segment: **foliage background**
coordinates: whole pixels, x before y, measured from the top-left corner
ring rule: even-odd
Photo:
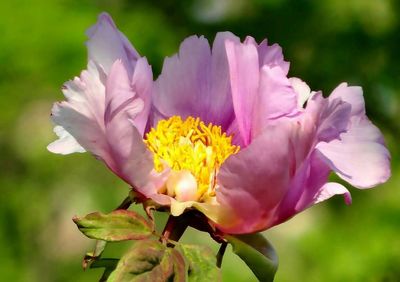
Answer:
[[[92,242],[78,232],[71,220],[73,215],[82,215],[95,210],[110,211],[126,196],[127,187],[88,154],[78,154],[67,156],[51,155],[45,146],[54,139],[49,114],[52,102],[63,99],[59,88],[63,82],[77,74],[86,66],[85,30],[96,21],[99,12],[108,11],[141,54],[146,56],[152,65],[155,76],[159,74],[164,57],[176,52],[181,41],[190,34],[203,34],[211,41],[217,31],[229,30],[240,36],[251,35],[260,40],[266,37],[282,46],[286,57],[291,63],[290,75],[301,77],[315,89],[321,89],[327,94],[341,81],[363,86],[369,116],[383,131],[393,158],[393,176],[389,182],[376,189],[361,191],[352,188],[353,206],[345,206],[341,198],[336,198],[305,212],[288,222],[265,232],[280,256],[280,267],[275,281],[400,281],[400,196],[399,185],[400,87],[400,28],[399,24],[400,2],[393,0],[299,0],[295,1],[283,0],[188,0],[184,1],[72,0],[16,0],[0,2],[0,238],[0,281],[97,281],[101,272],[94,270],[83,272],[80,265],[83,254],[92,247]],[[229,251],[223,265],[224,281],[255,281],[244,264]],[[184,240],[189,242],[207,244],[217,248],[208,236],[189,231]],[[122,247],[113,246],[107,251],[110,256],[119,254]]]

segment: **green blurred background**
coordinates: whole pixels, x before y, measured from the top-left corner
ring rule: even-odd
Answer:
[[[78,74],[86,65],[85,30],[96,21],[98,13],[105,10],[113,16],[119,28],[124,32],[141,54],[147,57],[152,65],[155,77],[159,74],[164,57],[176,52],[181,41],[189,34],[203,34],[211,41],[217,31],[228,30],[242,37],[250,34],[259,40],[266,38],[283,46],[285,56],[291,63],[290,75],[301,77],[316,90],[321,89],[327,94],[342,81],[363,86],[369,116],[383,131],[392,155],[393,176],[387,184],[367,191],[352,190],[353,206],[345,206],[339,197],[312,208],[289,221],[266,232],[280,256],[280,265],[275,281],[400,281],[400,176],[399,172],[400,100],[400,2],[395,0],[328,0],[322,1],[256,0],[126,1],[39,0],[0,1],[0,193],[0,281],[97,281],[101,271],[93,270],[83,272],[80,265],[83,254],[93,246],[92,242],[81,235],[70,219],[75,215],[82,215],[95,210],[106,212],[117,206],[127,193],[127,186],[87,153],[66,156],[52,155],[46,149],[46,145],[54,139],[49,114],[52,102],[63,99],[60,89],[63,82]],[[256,281],[246,266],[228,250],[223,265],[224,281]],[[191,231],[185,236],[184,241],[216,246],[207,235]],[[125,246],[112,245],[107,251],[108,256],[118,255]]]

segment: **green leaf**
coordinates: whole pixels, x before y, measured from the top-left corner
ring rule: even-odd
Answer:
[[[76,217],[72,219],[76,224],[81,232],[89,238],[107,241],[140,240],[148,238],[152,234],[152,230],[151,226],[146,219],[145,219],[140,215],[134,212],[125,210],[117,210],[107,214],[103,214],[98,212],[92,213],[80,218]]]
[[[180,245],[184,255],[188,263],[188,281],[196,282],[209,281],[222,281],[220,269],[216,265],[216,257],[210,248],[204,246],[190,245]]]
[[[107,281],[110,282],[129,282],[156,281],[162,282],[167,281],[182,282],[186,281],[186,270],[185,261],[181,253],[177,249],[169,248],[156,240],[145,240],[141,241],[137,241],[131,249],[120,260],[114,272],[112,272]]]
[[[273,281],[278,265],[278,258],[272,246],[268,241],[263,235],[259,233],[254,234],[238,235],[226,235],[224,236],[233,247],[233,252],[237,254],[249,267],[258,279],[260,281]]]

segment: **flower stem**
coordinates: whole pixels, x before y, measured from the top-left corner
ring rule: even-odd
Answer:
[[[129,196],[125,198],[122,202],[115,210],[117,210],[122,209],[127,210],[133,202],[133,200],[131,196],[129,194]]]
[[[170,215],[163,231],[162,234],[164,240],[168,240],[177,241],[181,238],[189,224],[188,218],[187,215],[183,214],[177,217]],[[170,242],[166,244],[170,247],[174,246]]]
[[[222,242],[219,250],[216,257],[217,257],[217,267],[220,268],[221,268],[223,257],[227,246],[227,242]]]

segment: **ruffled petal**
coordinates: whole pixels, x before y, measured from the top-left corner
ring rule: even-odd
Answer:
[[[278,224],[286,220],[314,204],[314,200],[317,194],[319,194],[323,186],[327,182],[330,171],[329,166],[321,159],[321,155],[315,151],[315,146],[322,140],[333,140],[339,138],[340,134],[347,129],[350,118],[350,112],[351,106],[347,103],[337,99],[330,100],[322,97],[322,93],[316,93],[307,101],[307,106],[299,117],[292,122],[299,124],[292,133],[292,142],[297,145],[295,150],[296,168],[289,188],[277,211],[272,225]]]
[[[104,116],[105,126],[105,137],[107,140],[117,166],[120,166],[116,170],[120,171],[127,161],[131,151],[132,139],[137,139],[141,140],[143,138],[133,138],[138,136],[137,130],[134,126],[136,117],[143,109],[144,103],[136,94],[131,87],[127,72],[121,61],[119,60],[112,65],[106,84],[106,108]]]
[[[107,145],[104,139],[104,125],[103,118],[105,99],[105,88],[100,79],[100,74],[101,70],[94,65],[91,61],[88,66],[88,70],[83,71],[80,77],[68,82],[64,85],[63,92],[68,101],[56,103],[52,109],[52,119],[55,124],[60,126],[66,131],[86,150],[91,152],[98,157],[108,161],[110,160],[107,151]]]
[[[333,91],[329,98],[330,103],[339,100],[351,105],[351,109],[350,113],[351,117],[346,129],[337,139],[331,141],[327,140],[317,145],[317,150],[321,153],[323,158],[326,162],[340,177],[356,187],[361,188],[368,188],[384,182],[390,177],[390,155],[384,143],[383,137],[379,129],[372,124],[365,115],[365,108],[362,90],[360,87],[348,87],[347,83],[342,83]]]
[[[363,118],[355,117],[351,119],[351,127],[347,132],[340,135],[340,138],[327,143],[323,142],[317,145],[317,149],[323,156],[328,165],[343,179],[358,188],[368,188],[384,182],[390,177],[390,155],[387,149],[383,143],[383,138],[381,132],[365,117]]]
[[[316,153],[312,151],[314,147],[310,147],[307,151],[312,153],[304,154],[303,155],[302,159],[297,158],[298,167],[296,169],[286,194],[276,210],[273,219],[270,223],[269,227],[279,224],[289,219],[295,215],[311,206],[315,203],[315,198],[319,195],[322,188],[327,182],[330,171],[329,167],[322,161],[320,159]],[[312,132],[306,132],[302,130],[295,134],[294,135],[294,142],[298,141],[302,141],[301,135],[304,135],[306,139],[314,138]]]
[[[47,146],[47,149],[51,152],[64,155],[73,153],[77,152],[82,153],[87,151],[77,142],[75,138],[66,131],[63,127],[59,126],[55,126],[54,128],[54,132],[59,138]]]
[[[192,36],[184,40],[180,47],[179,54],[173,56],[165,59],[162,72],[156,82],[154,97],[154,105],[161,114],[168,117],[178,115],[184,118],[190,116],[199,117],[206,123],[211,122],[214,124],[220,125],[226,130],[233,118],[232,101],[230,94],[230,90],[227,61],[223,42],[228,39],[235,41],[239,41],[232,33],[218,33],[214,42],[212,52],[207,40],[203,37]]]
[[[233,103],[238,128],[245,146],[249,144],[251,140],[251,132],[253,108],[258,90],[260,73],[257,49],[252,43],[238,44],[234,44],[236,42],[228,41],[225,43],[229,66],[230,79]]]
[[[113,119],[114,119],[116,115],[128,109],[133,112],[129,116],[133,118],[135,116],[142,111],[144,104],[142,100],[138,98],[136,94],[133,90],[128,74],[121,60],[116,60],[112,66],[106,82],[106,96],[105,103],[106,107],[104,115],[104,121],[107,126]],[[138,107],[138,103],[140,100],[140,107]]]
[[[87,71],[83,71],[81,76],[67,83],[63,91],[68,101],[55,104],[52,111],[53,121],[65,130],[85,149],[104,161],[111,170],[142,193],[153,193],[158,187],[159,175],[153,172],[153,160],[152,155],[143,142],[142,135],[136,127],[136,119],[143,112],[144,102],[134,90],[122,60],[118,60],[111,66],[108,77],[103,73],[101,68],[90,62]]]
[[[180,53],[164,60],[163,68],[161,74],[156,81],[154,97],[154,105],[162,114],[169,117],[175,115],[179,115],[184,118],[191,115],[199,116],[203,111],[196,107],[204,100],[203,93],[207,92],[210,77],[206,74],[210,72],[210,65],[211,51],[207,40],[203,37],[192,36],[182,41],[179,52]]]
[[[337,87],[336,87],[330,95],[329,98],[331,100],[339,98],[340,99],[345,102],[349,103],[351,106],[351,115],[354,116],[360,116],[360,117],[365,115],[365,105],[364,101],[362,88],[358,86],[348,86],[347,83],[342,83]]]
[[[338,98],[332,100],[323,98],[322,93],[318,92],[313,95],[308,101],[305,117],[312,120],[317,128],[316,141],[323,141],[328,142],[335,139],[339,137],[340,134],[346,131],[349,123],[351,112],[351,105],[345,102]]]
[[[257,47],[258,52],[259,56],[259,65],[262,66],[267,65],[271,67],[277,67],[281,68],[285,75],[287,75],[289,70],[290,64],[289,62],[284,61],[284,57],[282,52],[282,48],[276,43],[270,46],[269,47],[267,39],[264,39],[259,45],[252,36],[247,36],[244,43],[250,43]]]
[[[216,222],[222,230],[232,233],[246,233],[259,231],[281,223],[314,204],[335,194],[344,194],[346,201],[350,202],[350,197],[347,191],[334,185],[325,186],[331,169],[321,157],[320,152],[315,150],[315,146],[325,140],[335,140],[347,130],[350,119],[351,105],[336,98],[331,101],[322,97],[322,95],[317,93],[312,96],[308,102],[306,109],[297,116],[290,119],[279,119],[274,126],[271,122],[261,134],[251,142],[249,146],[227,160],[222,167],[217,178],[221,187],[217,192],[217,198],[220,203],[230,213],[236,217],[226,222],[220,220]]]
[[[346,204],[351,204],[352,200],[350,192],[342,185],[338,183],[332,182],[330,182],[325,184],[315,196],[315,198],[312,204],[316,204],[326,200],[336,195],[343,195]]]
[[[217,124],[222,126],[223,129],[226,130],[234,118],[233,105],[231,92],[228,61],[225,48],[225,42],[228,40],[234,42],[240,42],[239,38],[229,32],[218,32],[213,43],[212,51],[211,74],[212,77],[211,92],[212,99],[209,105],[209,111],[219,119]]]
[[[152,99],[153,83],[153,77],[151,67],[148,63],[146,58],[142,57],[144,58],[139,58],[136,64],[131,83],[133,90],[143,102],[143,108],[141,112],[136,116],[135,121],[135,125],[139,132],[143,135],[146,129],[147,124],[149,119],[150,112]]]
[[[288,122],[282,122],[274,126],[268,126],[263,133],[256,138],[250,145],[236,154],[228,158],[221,168],[217,177],[217,181],[220,186],[217,192],[217,200],[225,210],[236,215],[236,220],[232,222],[220,220],[217,222],[221,230],[230,233],[244,233],[255,232],[263,229],[271,222],[274,211],[289,187],[295,163],[293,151],[293,146],[290,136],[292,132],[292,124]]]
[[[107,74],[108,74],[114,62],[118,59],[122,61],[127,69],[129,76],[133,73],[134,68],[139,55],[123,34],[117,29],[111,17],[106,13],[101,13],[98,18],[98,22],[87,31],[89,39],[86,44],[87,44],[89,55],[89,59],[101,65]]]
[[[228,58],[233,102],[237,127],[241,136],[242,143],[246,146],[261,132],[267,123],[284,116],[292,116],[298,113],[298,109],[297,104],[298,96],[287,77],[288,65],[284,60],[280,47],[278,45],[268,46],[266,39],[259,46],[252,37],[247,37],[244,43],[230,42],[226,42],[226,50]]]
[[[312,94],[310,87],[303,81],[301,79],[294,77],[290,77],[289,80],[294,90],[298,95],[298,109],[303,109],[304,106],[306,101],[309,99]]]
[[[289,80],[286,75],[280,67],[275,67],[263,66],[260,72],[260,82],[258,92],[255,103],[253,112],[252,129],[252,136],[253,138],[259,134],[270,120],[277,119],[284,116],[290,116],[295,114],[298,112],[297,107],[297,94],[293,89]]]

